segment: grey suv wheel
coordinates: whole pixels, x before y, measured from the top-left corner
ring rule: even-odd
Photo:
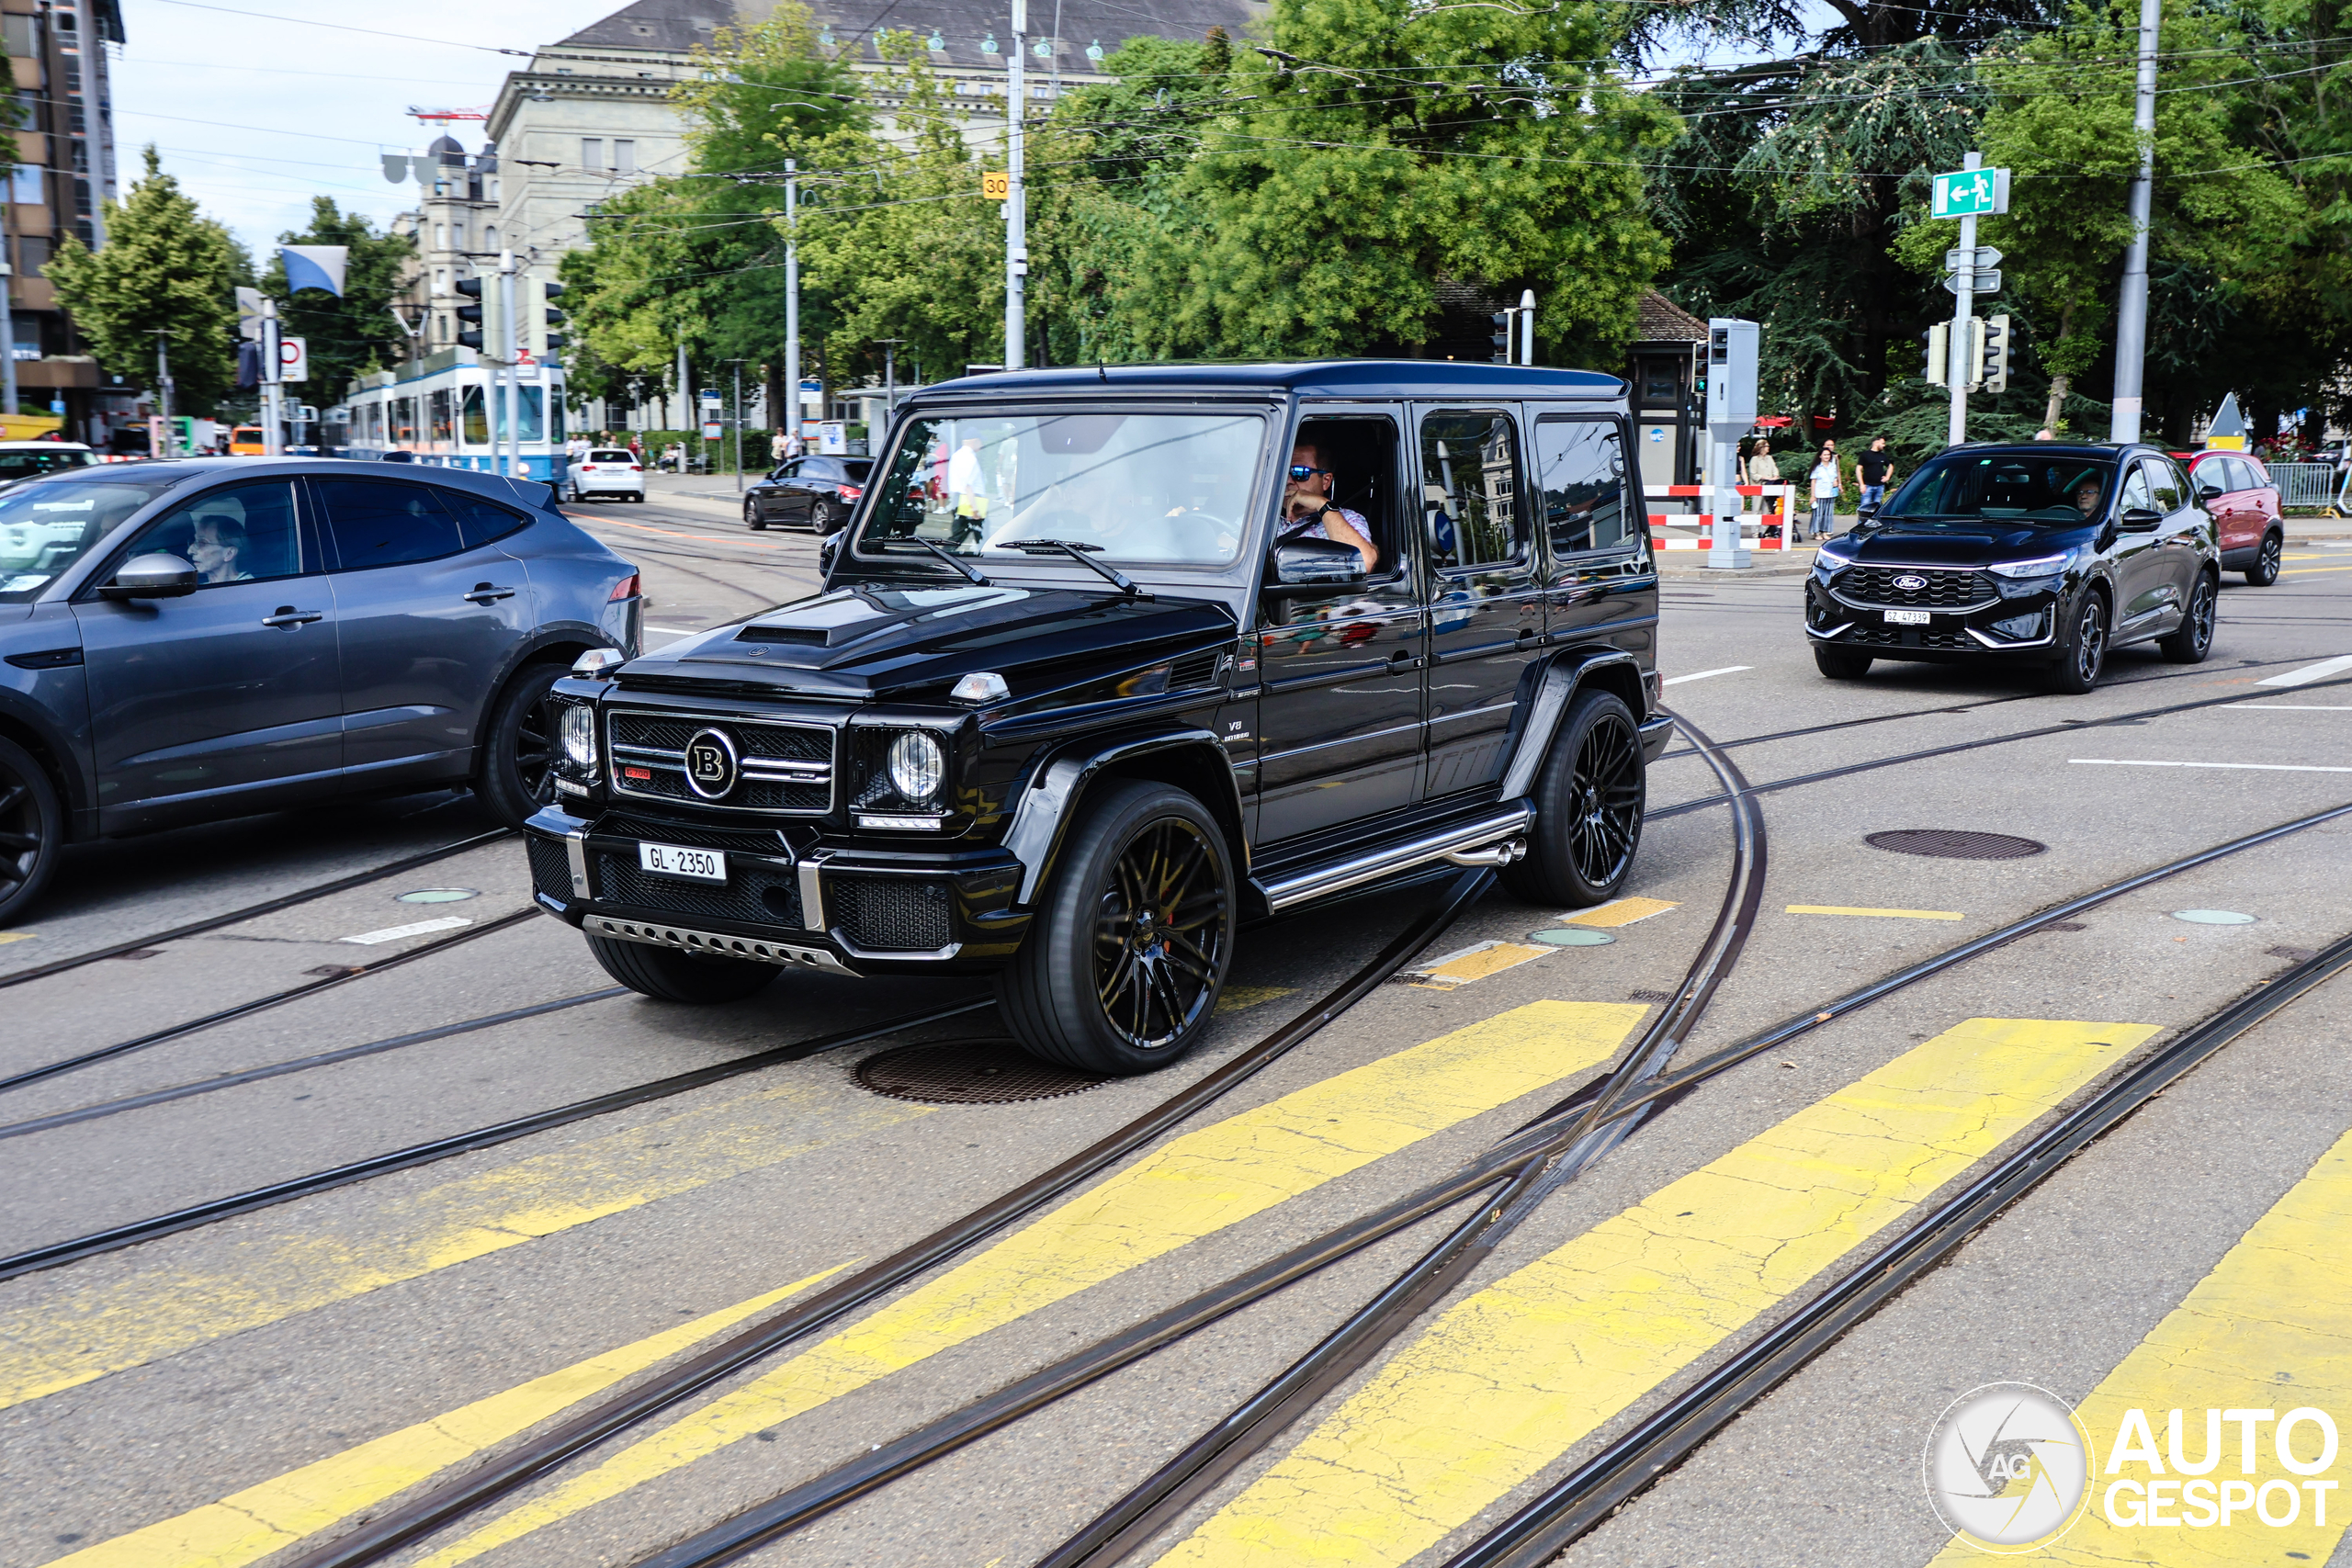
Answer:
[[[59,796],[47,773],[28,751],[11,741],[0,738],[0,923],[6,923],[33,904],[52,874],[63,840],[63,818]]]

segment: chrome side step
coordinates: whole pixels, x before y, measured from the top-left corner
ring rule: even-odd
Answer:
[[[1481,818],[1382,850],[1297,872],[1261,884],[1270,908],[1277,911],[1441,860],[1466,865],[1501,865],[1521,857],[1525,845],[1517,838],[1533,822],[1533,808],[1524,801],[1499,807]]]

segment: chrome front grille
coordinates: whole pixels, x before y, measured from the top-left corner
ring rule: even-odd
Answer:
[[[1994,585],[1984,573],[1966,570],[1894,567],[1850,567],[1834,576],[1830,589],[1839,600],[1860,608],[1923,608],[1962,610],[1990,603],[1997,596]],[[1894,581],[1899,578],[1924,580],[1922,587],[1899,587]]]
[[[808,816],[826,814],[833,807],[834,732],[830,727],[719,716],[688,715],[616,709],[606,713],[610,783],[617,794],[722,809]],[[688,786],[684,756],[694,735],[705,729],[718,730],[730,740],[738,760],[738,777],[727,794],[712,799]]]

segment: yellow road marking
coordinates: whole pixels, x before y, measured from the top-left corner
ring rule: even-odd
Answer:
[[[2279,1564],[2299,1553],[2313,1564],[2330,1562],[2352,1514],[2352,1499],[2341,1485],[2326,1495],[2326,1525],[2314,1525],[2313,1493],[2301,1491],[2293,1523],[2272,1528],[2246,1510],[2251,1504],[2218,1495],[2231,1482],[2256,1495],[2275,1481],[2299,1488],[2303,1479],[2278,1462],[2275,1425],[2222,1424],[2222,1458],[2206,1477],[2211,1495],[2182,1497],[2189,1483],[2169,1463],[2169,1412],[2183,1412],[2182,1450],[2199,1459],[2206,1453],[2207,1410],[2266,1410],[2281,1418],[2301,1406],[2320,1409],[2340,1423],[2352,1406],[2352,1259],[2343,1247],[2343,1217],[2352,1211],[2352,1134],[2346,1134],[2252,1227],[2077,1408],[2098,1450],[2099,1471],[2089,1507],[2064,1538],[2033,1554],[2036,1563],[2088,1564],[2161,1561],[2170,1568]],[[2106,1490],[2119,1478],[2144,1484],[2156,1477],[2154,1468],[2136,1459],[2110,1470],[2108,1462],[2131,1409],[2146,1416],[2165,1480],[2177,1482],[2162,1515],[2176,1519],[2214,1518],[2205,1509],[2222,1500],[2237,1503],[2227,1528],[2116,1527],[2105,1515]],[[2305,1464],[2314,1459],[2321,1440],[2313,1425],[2298,1423],[2290,1442]],[[1933,1561],[1939,1565],[1984,1562],[1981,1552],[1956,1541]],[[2131,1517],[2136,1497],[2128,1487],[2114,1499],[2119,1517]],[[2245,1472],[2243,1441],[2252,1432],[2256,1473]],[[2274,1517],[2287,1513],[2284,1495],[2274,1491],[2267,1502]],[[2341,1464],[2321,1474],[2341,1478]]]
[[[323,1221],[208,1252],[201,1264],[152,1269],[59,1294],[44,1292],[0,1314],[0,1408],[18,1404],[209,1342],[650,1203],[930,1113],[929,1107],[865,1097],[847,1102],[804,1087],[786,1087],[738,1097],[367,1208],[345,1220]]]
[[[839,1265],[795,1282],[335,1454],[193,1510],[69,1554],[48,1568],[240,1568],[348,1517],[707,1337],[847,1267]]]
[[[1238,987],[1228,986],[1221,995],[1216,1011],[1219,1015],[1246,1010],[1295,993],[1295,987]]]
[[[2146,1025],[1974,1019],[1946,1032],[1452,1308],[1299,1446],[1161,1561],[1184,1565],[1399,1564],[1432,1546],[1575,1444],[1971,1167],[2156,1029]]]
[[[1641,1005],[1535,1002],[1332,1077],[1178,1138],[1109,1180],[848,1330],[424,1560],[417,1568],[443,1568],[464,1562],[1249,1217],[1430,1135],[1608,1059],[1644,1014]]]
[[[1428,967],[1409,972],[1426,978],[1460,985],[1466,984],[1517,966],[1555,951],[1549,947],[1497,941],[1484,942],[1446,956]]]
[[[1788,905],[1785,913],[1801,914],[1920,919],[1928,919],[1957,920],[1966,919],[1963,913],[1914,909],[1798,905]]]
[[[0,944],[36,938],[39,933],[30,931],[0,931]]]
[[[1563,924],[1606,928],[1622,927],[1678,908],[1678,903],[1644,897],[1622,897],[1585,910],[1560,916]]]
[[[2298,568],[2283,570],[2279,575],[2303,575],[2352,570],[2352,565],[2339,567],[2312,568]]]

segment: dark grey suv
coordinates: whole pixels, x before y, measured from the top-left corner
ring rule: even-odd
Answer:
[[[36,897],[66,842],[131,834],[336,798],[469,781],[500,816],[517,825],[553,795],[540,708],[552,683],[583,650],[638,651],[641,604],[636,570],[557,513],[547,488],[461,470],[401,468],[329,460],[229,458],[110,465],[54,474],[0,491],[0,923]]]

